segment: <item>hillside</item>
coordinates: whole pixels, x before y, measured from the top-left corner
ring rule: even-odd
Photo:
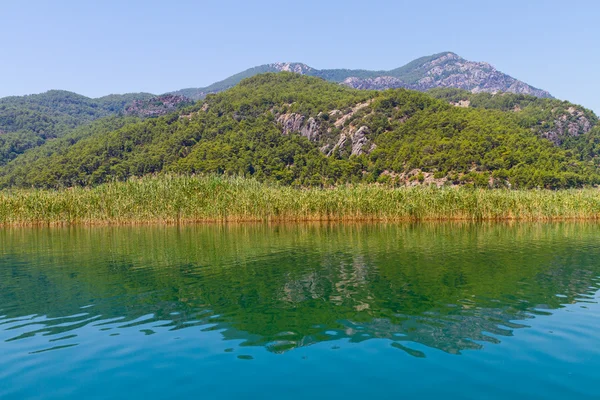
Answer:
[[[559,145],[569,142],[573,139],[590,132],[598,123],[598,117],[590,110],[578,105],[565,101],[543,98],[520,94],[502,93],[493,94],[487,93],[472,93],[463,90],[451,88],[433,89],[427,92],[433,96],[447,101],[451,104],[460,107],[498,110],[513,113],[518,117],[522,126],[529,128],[540,136],[548,139]]]
[[[163,115],[176,109],[181,103],[190,104],[188,100],[177,96],[165,96],[159,97],[146,93],[137,93],[121,95],[110,95],[95,99],[65,91],[52,90],[45,93],[33,95],[8,97],[0,99],[0,165],[9,161],[30,148],[39,146],[49,139],[63,136],[76,127],[87,124],[100,118],[121,114],[141,116],[145,117]]]
[[[180,90],[172,93],[195,99],[203,99],[207,94],[216,93],[232,87],[244,79],[258,74],[270,72],[292,72],[317,77],[357,89],[382,90],[393,88],[405,88],[422,91],[426,91],[430,89],[451,87],[471,91],[475,93],[482,92],[492,93],[505,92],[524,94],[545,98],[553,97],[547,92],[533,87],[497,70],[488,63],[468,61],[452,52],[445,52],[430,56],[419,58],[399,68],[388,71],[378,71],[339,69],[318,70],[301,63],[280,63],[268,64],[249,69],[204,88],[193,88]]]
[[[260,180],[295,185],[327,185],[351,182],[378,182],[395,185],[429,184],[561,188],[595,184],[599,182],[595,148],[597,128],[571,136],[563,131],[557,132],[557,141],[548,140],[541,131],[532,128],[537,122],[527,113],[489,105],[461,107],[427,94],[403,89],[380,91],[356,90],[311,77],[290,73],[257,75],[222,93],[208,96],[205,101],[180,112],[144,121],[112,122],[123,126],[113,130],[99,121],[92,127],[81,127],[69,135],[30,151],[0,169],[0,186],[49,187],[97,184],[112,180],[162,172],[185,173],[211,173],[252,176]],[[492,104],[515,95],[490,96]],[[564,103],[559,100],[544,100],[552,109]],[[590,123],[594,124],[598,119],[590,112]],[[527,97],[524,101],[535,104],[536,99]]]
[[[48,140],[63,136],[74,128],[111,115],[132,115],[144,118],[156,117],[172,112],[212,93],[219,93],[234,86],[244,79],[263,73],[288,72],[317,77],[355,89],[382,90],[393,88],[406,88],[422,91],[438,88],[458,88],[477,93],[514,92],[546,98],[551,98],[549,93],[534,88],[496,70],[488,64],[468,61],[453,53],[447,52],[417,59],[402,67],[389,71],[373,71],[340,69],[318,70],[301,63],[277,63],[264,65],[247,70],[204,88],[194,89],[185,89],[159,96],[146,93],[134,93],[122,95],[111,95],[95,99],[69,92],[56,90],[36,95],[7,97],[0,99],[0,166],[30,149],[40,146]]]

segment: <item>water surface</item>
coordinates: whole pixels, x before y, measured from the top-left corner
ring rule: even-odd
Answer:
[[[7,229],[0,231],[0,399],[325,398],[495,398],[529,399],[600,398],[600,311],[598,290],[600,283],[599,224],[567,223],[561,224],[300,225],[262,225],[32,229]]]

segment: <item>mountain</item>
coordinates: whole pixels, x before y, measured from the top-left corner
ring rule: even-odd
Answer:
[[[48,140],[63,136],[72,129],[100,118],[115,115],[133,115],[143,118],[156,117],[176,110],[190,104],[188,100],[199,100],[212,93],[218,93],[234,86],[244,79],[260,74],[274,72],[288,72],[317,77],[346,86],[358,89],[374,89],[407,88],[422,91],[448,87],[464,89],[473,92],[508,92],[525,94],[551,99],[550,93],[532,87],[498,71],[488,64],[468,61],[453,53],[447,52],[418,59],[402,67],[389,71],[348,70],[343,69],[318,70],[301,63],[275,63],[252,68],[204,88],[181,90],[158,97],[148,93],[136,93],[121,95],[111,95],[95,99],[64,91],[55,90],[40,94],[0,99],[0,165],[4,164],[31,148],[39,146]]]
[[[504,92],[523,94],[544,98],[551,98],[550,93],[533,87],[499,71],[489,64],[484,62],[475,62],[466,60],[452,52],[446,52],[420,58],[402,67],[389,71],[377,71],[338,69],[318,70],[301,63],[275,63],[252,68],[204,88],[178,90],[172,93],[195,99],[202,99],[208,94],[220,92],[234,86],[242,80],[258,74],[272,72],[292,72],[317,77],[357,89],[383,90],[393,88],[404,88],[422,91],[438,88],[452,87],[467,90],[474,93],[483,92],[491,93]]]
[[[189,99],[171,95],[158,97],[148,93],[136,93],[121,95],[110,95],[95,99],[89,98],[72,92],[53,90],[45,93],[33,95],[8,97],[0,99],[0,165],[16,157],[28,149],[39,146],[49,139],[63,136],[72,129],[101,118],[119,114],[134,115],[145,117],[163,115],[174,110],[181,105],[190,105]]]
[[[0,187],[57,187],[100,184],[107,181],[163,172],[188,174],[211,173],[248,176],[289,185],[329,185],[353,182],[377,182],[394,185],[432,184],[530,188],[535,187],[557,188],[599,184],[600,131],[597,118],[590,110],[558,100],[506,93],[498,94],[474,93],[452,89],[437,90],[430,94],[404,89],[382,91],[358,90],[301,74],[282,72],[262,74],[245,79],[232,89],[211,96],[179,112],[146,120],[116,118],[102,119],[73,130],[66,135],[27,152],[0,168]]]

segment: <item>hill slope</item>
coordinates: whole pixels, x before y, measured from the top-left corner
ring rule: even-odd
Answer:
[[[488,63],[468,61],[452,52],[445,52],[417,59],[402,67],[389,71],[377,71],[338,69],[318,70],[301,63],[280,63],[268,64],[253,68],[247,70],[204,88],[178,90],[174,93],[194,99],[201,99],[208,94],[222,91],[234,86],[243,79],[262,73],[273,72],[291,72],[318,77],[354,88],[363,89],[380,90],[394,88],[406,88],[415,90],[424,91],[434,88],[454,87],[475,92],[507,92],[525,94],[546,98],[552,97],[548,92],[538,89],[498,71]]]
[[[0,165],[4,164],[27,150],[41,145],[47,140],[62,136],[74,128],[106,116],[122,114],[139,116],[144,118],[160,116],[190,104],[187,99],[196,100],[204,98],[207,94],[220,92],[236,85],[242,80],[259,74],[271,72],[290,72],[317,77],[353,88],[377,90],[393,88],[406,88],[423,91],[435,88],[455,87],[475,92],[511,92],[528,94],[540,97],[551,97],[547,92],[536,89],[496,70],[488,64],[467,61],[453,53],[441,53],[418,59],[402,67],[389,71],[373,71],[340,69],[318,70],[301,63],[277,63],[264,65],[247,70],[204,88],[196,89],[185,89],[157,97],[147,93],[137,93],[122,95],[112,95],[93,99],[70,92],[54,90],[42,94],[0,99]]]
[[[0,99],[0,165],[14,158],[28,149],[42,144],[47,140],[65,135],[74,128],[91,122],[100,118],[119,114],[147,116],[156,116],[171,112],[181,103],[189,104],[189,100],[178,97],[168,96],[156,96],[146,93],[136,93],[121,95],[110,95],[95,99],[65,91],[52,90],[45,93],[33,95],[8,97]]]
[[[559,141],[547,140],[529,113],[507,111],[498,106],[459,107],[430,95],[403,89],[376,91],[356,90],[311,77],[290,73],[259,75],[242,81],[239,85],[223,93],[208,96],[204,102],[177,113],[145,121],[111,122],[122,125],[113,130],[99,121],[92,130],[84,126],[67,136],[30,151],[0,169],[0,186],[28,186],[53,187],[97,184],[111,180],[160,172],[233,174],[296,185],[325,185],[348,182],[384,182],[401,185],[423,183],[526,187],[572,187],[599,183],[596,159],[598,128],[563,139],[565,132],[558,133]],[[525,97],[523,102],[547,101],[550,112],[564,102]],[[497,95],[491,99],[510,99],[512,95]]]
[[[559,146],[572,138],[576,138],[591,131],[599,122],[598,117],[590,110],[578,105],[569,102],[518,94],[501,93],[497,94],[483,93],[471,93],[460,89],[447,88],[443,89],[433,89],[427,92],[434,97],[448,101],[450,104],[461,107],[499,110],[516,114],[520,120],[520,124],[533,130],[539,135],[552,141]]]

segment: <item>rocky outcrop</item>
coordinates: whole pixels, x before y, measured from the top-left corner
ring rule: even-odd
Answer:
[[[369,129],[365,126],[361,126],[357,131],[350,135],[350,139],[352,144],[352,150],[351,155],[358,155],[362,154],[366,152],[365,146],[368,141]]]
[[[314,69],[310,67],[305,64],[299,63],[274,63],[268,65],[269,69],[274,71],[281,72],[292,72],[304,75],[311,73]]]
[[[576,107],[569,107],[566,112],[562,113],[553,121],[553,129],[542,131],[541,135],[550,140],[557,145],[560,145],[566,137],[572,137],[581,135],[589,132],[593,127],[593,123],[588,119],[583,111],[575,108]]]
[[[405,88],[414,90],[425,91],[435,88],[453,87],[468,90],[474,93],[483,92],[495,93],[500,92],[506,92],[531,95],[536,97],[551,98],[550,93],[533,87],[499,71],[488,63],[468,61],[453,53],[445,53],[419,65],[418,64],[411,69],[399,69],[398,76],[393,75],[394,71],[390,71],[390,75],[367,78],[348,77],[341,84],[359,89],[381,90],[393,88]]]
[[[362,126],[356,130],[352,128],[347,132],[342,132],[338,141],[332,149],[327,152],[328,156],[332,155],[336,149],[343,149],[349,141],[351,150],[351,155],[358,155],[370,152],[372,150],[371,146],[367,146],[369,141],[368,136],[370,132],[367,126]]]
[[[315,141],[319,139],[320,126],[315,119],[311,117],[307,119],[304,115],[293,113],[286,113],[288,114],[283,114],[278,117],[277,122],[281,125],[283,133],[287,135],[294,132],[297,132],[311,141]]]
[[[327,123],[322,120],[323,115],[320,114],[315,118],[296,113],[286,113],[276,116],[276,122],[280,127],[282,134],[287,135],[294,133],[298,133],[313,142],[319,142],[323,145],[319,148],[323,153],[329,156],[333,154],[336,149],[344,149],[348,148],[353,156],[371,152],[375,147],[369,139],[370,132],[368,127],[360,124],[354,125],[357,122],[347,123],[357,112],[370,105],[372,101],[367,102],[360,103],[347,110],[345,114],[339,110],[333,110],[328,113]],[[338,136],[331,137],[333,130],[339,132]]]
[[[458,102],[452,103],[451,104],[457,107],[465,108],[469,108],[471,103],[470,100],[459,100]]]
[[[365,78],[363,79],[355,77],[350,77],[346,79],[342,82],[343,85],[358,89],[369,90],[382,90],[406,87],[410,86],[400,79],[388,76],[380,76],[382,77],[370,78]]]

